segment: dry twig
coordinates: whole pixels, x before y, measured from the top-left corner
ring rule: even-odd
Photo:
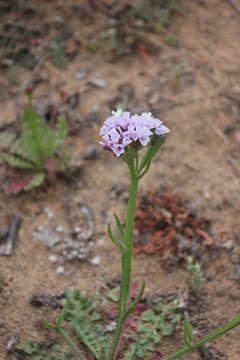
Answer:
[[[240,13],[240,5],[235,2],[237,1],[233,0],[228,0],[229,2],[236,11],[239,15]]]

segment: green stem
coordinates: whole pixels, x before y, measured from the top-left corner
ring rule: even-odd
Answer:
[[[123,327],[126,320],[129,315],[128,308],[128,304],[130,296],[131,275],[132,263],[133,241],[134,222],[135,218],[136,202],[138,187],[138,178],[134,164],[134,160],[135,159],[131,158],[128,163],[130,174],[131,180],[130,193],[129,197],[127,213],[126,218],[126,222],[124,234],[124,240],[126,249],[122,257],[122,279],[120,291],[119,307],[118,312],[118,320],[116,329],[114,335],[112,345],[109,352],[108,359],[113,360],[116,354]]]
[[[194,345],[191,348],[186,346],[172,354],[166,357],[164,360],[175,360],[180,358],[189,353],[198,349],[207,343],[212,341],[221,336],[235,327],[239,325],[240,325],[240,315],[238,315],[231,321],[225,324],[221,327],[218,329],[213,331],[209,334],[201,339]]]
[[[126,217],[125,236],[125,240],[126,252],[125,261],[124,274],[123,283],[125,283],[124,298],[123,309],[124,313],[126,312],[130,295],[131,275],[132,260],[133,244],[133,237],[135,217],[136,206],[136,202],[138,187],[138,180],[134,165],[130,163],[129,168],[131,179],[130,195],[129,197],[128,208]]]
[[[84,360],[84,359],[80,351],[77,346],[73,341],[65,330],[61,326],[58,330],[57,328],[58,333],[61,334],[68,345],[73,351],[74,355],[76,356],[77,360]]]

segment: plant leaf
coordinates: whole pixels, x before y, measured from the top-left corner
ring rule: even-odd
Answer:
[[[142,176],[141,172],[144,172],[145,168],[147,168],[149,167],[152,160],[157,153],[161,145],[164,143],[165,139],[163,136],[160,136],[153,145],[151,142],[150,144],[147,151],[146,152],[143,156],[138,170],[139,174],[139,178],[140,177]]]
[[[193,345],[194,336],[192,327],[188,318],[186,317],[185,316],[184,323],[184,339],[185,345],[191,348]]]
[[[110,239],[111,239],[115,246],[117,246],[120,250],[122,252],[126,251],[125,250],[125,245],[120,241],[116,239],[112,232],[110,224],[108,224],[108,234]]]
[[[25,186],[24,190],[27,191],[29,191],[33,189],[42,185],[45,179],[45,174],[43,173],[39,173],[35,175],[27,186]]]
[[[0,133],[0,148],[4,150],[7,150],[10,146],[11,144],[14,140],[16,136],[13,133],[5,131],[5,132]]]
[[[31,163],[25,160],[19,158],[13,155],[7,154],[5,154],[0,157],[11,166],[14,167],[21,169],[30,170],[34,169],[34,165]]]
[[[124,241],[124,230],[120,220],[116,214],[114,214],[115,221],[119,231],[121,238],[122,241]]]
[[[144,311],[141,316],[141,319],[146,322],[153,322],[155,320],[156,316],[153,310],[149,309],[149,310]]]
[[[11,180],[6,184],[3,187],[5,193],[8,194],[17,194],[25,190],[26,187],[28,186],[32,179],[32,176],[23,177],[25,178],[21,178],[18,180]]]

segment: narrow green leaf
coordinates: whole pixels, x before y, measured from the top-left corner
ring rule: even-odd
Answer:
[[[11,166],[16,168],[29,170],[34,169],[34,165],[31,163],[25,160],[19,158],[13,155],[7,154],[5,154],[0,157]]]
[[[121,237],[121,240],[124,241],[124,230],[120,220],[116,214],[114,214],[114,216],[116,223],[117,226]]]
[[[173,353],[165,358],[164,360],[176,360],[191,352],[196,350],[208,343],[215,340],[216,339],[236,327],[240,325],[240,315],[239,315],[234,318],[234,319],[227,323],[226,323],[221,327],[211,332],[206,336],[202,338],[195,344],[191,347],[190,347],[186,345],[182,348]]]
[[[14,134],[10,132],[5,131],[5,132],[0,133],[0,148],[4,150],[7,150],[9,148],[11,144],[15,139],[16,138],[15,134]]]
[[[157,153],[161,145],[164,143],[165,139],[164,137],[159,137],[154,144],[150,144],[147,151],[146,152],[143,156],[141,162],[139,166],[138,173],[140,177],[142,176],[142,172],[145,172],[146,168],[149,168],[151,162]]]
[[[59,328],[61,327],[62,319],[61,313],[60,315],[56,317],[56,327]]]
[[[145,288],[145,280],[144,280],[140,289],[136,298],[129,307],[125,315],[124,314],[124,319],[125,319],[132,313],[133,313],[137,305],[141,299],[143,295]]]
[[[29,191],[35,188],[41,186],[45,179],[45,174],[43,173],[39,173],[34,176],[34,177],[28,185],[24,190],[27,191]]]
[[[124,252],[125,250],[125,245],[120,241],[115,238],[112,232],[110,224],[108,224],[108,235],[110,239],[111,239],[115,246],[119,248],[121,252]]]
[[[51,323],[44,319],[43,322],[43,326],[47,329],[49,329],[54,330],[52,329],[56,330],[57,328],[56,324]]]
[[[185,316],[184,323],[184,339],[185,345],[191,348],[193,345],[194,335],[192,327],[188,318],[186,317]]]

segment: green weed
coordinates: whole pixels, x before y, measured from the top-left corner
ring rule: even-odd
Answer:
[[[202,268],[200,263],[194,262],[193,258],[190,256],[188,256],[187,259],[187,271],[189,275],[189,282],[191,289],[192,289],[197,293],[195,294],[199,294],[200,291],[204,282],[204,278]]]
[[[50,42],[46,48],[46,50],[49,55],[51,63],[57,68],[61,70],[66,68],[67,62],[64,49],[63,43],[57,39],[55,39]]]
[[[154,353],[156,348],[160,343],[162,336],[170,336],[173,334],[176,327],[179,323],[181,319],[181,316],[178,312],[178,303],[177,301],[167,304],[160,302],[156,307],[155,311],[150,309],[143,312],[140,318],[139,323],[137,329],[137,335],[135,338],[135,343],[131,344],[126,354],[125,359],[148,359],[151,353]]]
[[[55,343],[50,345],[38,342],[27,342],[26,346],[20,350],[25,354],[33,357],[33,360],[63,360],[72,359],[73,355],[82,360],[84,359],[85,351],[92,355],[93,359],[100,360],[106,360],[107,352],[111,343],[111,339],[106,332],[106,324],[105,320],[97,310],[97,307],[95,302],[90,302],[87,296],[81,294],[79,290],[67,290],[65,294],[66,299],[61,314],[57,317],[55,325],[44,320],[44,325],[47,329],[54,330],[61,335],[72,350],[66,353],[62,349],[60,345]],[[173,302],[168,304],[160,302],[155,306],[154,310],[150,309],[143,312],[140,317],[136,319],[137,323],[137,332],[127,328],[127,337],[130,341],[125,354],[121,359],[148,359],[159,344],[162,336],[171,336],[181,319],[181,316],[178,312],[178,301]],[[115,293],[111,293],[110,299],[116,302],[116,289],[113,289]],[[95,297],[96,302],[103,302],[103,298]]]
[[[0,293],[3,288],[5,284],[5,280],[3,275],[0,273]]]
[[[176,82],[175,89],[178,90],[180,86],[180,82],[182,77],[184,74],[186,69],[186,65],[183,63],[179,64],[174,67],[175,72]]]
[[[50,128],[45,119],[40,116],[37,111],[34,110],[32,106],[32,95],[29,95],[29,101],[27,106],[26,106],[22,120],[22,132],[20,138],[12,140],[10,144],[7,152],[1,155],[1,158],[12,167],[33,172],[35,175],[34,177],[25,190],[31,190],[31,189],[41,185],[45,180],[47,172],[51,172],[51,166],[54,167],[53,171],[59,171],[62,157],[61,154],[62,146],[68,134],[68,128],[67,123],[64,117],[59,117],[58,121],[54,130]],[[52,165],[48,163],[55,159],[57,164]],[[58,154],[58,160],[56,157]]]
[[[60,345],[56,343],[49,345],[45,343],[39,342],[30,342],[29,340],[23,349],[18,348],[17,351],[34,360],[68,360],[73,359],[73,356],[71,352],[65,352],[61,349]]]

